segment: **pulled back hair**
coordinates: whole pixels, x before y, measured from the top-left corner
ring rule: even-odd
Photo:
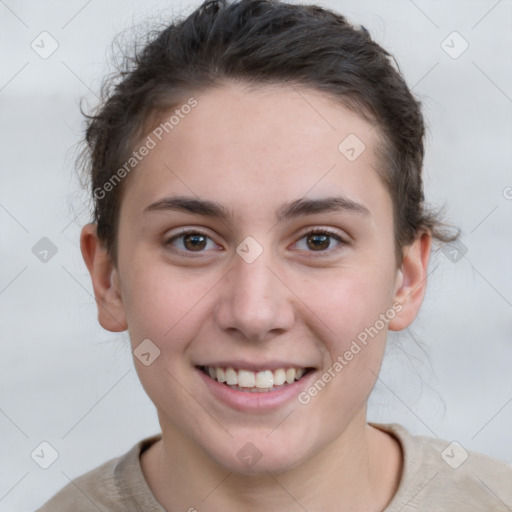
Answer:
[[[293,5],[274,0],[207,0],[184,19],[178,20],[149,35],[148,41],[123,60],[120,71],[103,83],[101,103],[91,115],[87,115],[86,143],[81,160],[91,187],[97,232],[113,263],[117,263],[117,231],[122,194],[129,177],[109,187],[115,173],[129,158],[137,143],[155,119],[182,103],[193,94],[233,81],[254,85],[290,84],[323,92],[335,101],[354,111],[377,126],[382,143],[379,153],[380,166],[377,171],[393,201],[395,251],[398,267],[402,261],[402,250],[423,232],[429,231],[435,241],[446,243],[457,238],[440,219],[440,213],[429,209],[425,204],[422,177],[425,129],[419,102],[414,98],[399,71],[394,67],[391,55],[375,42],[364,27],[355,28],[341,15],[315,5]]]

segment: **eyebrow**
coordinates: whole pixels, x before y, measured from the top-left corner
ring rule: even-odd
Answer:
[[[313,199],[308,199],[302,198],[283,204],[276,213],[276,217],[278,221],[286,220],[305,215],[311,215],[319,213],[335,212],[340,211],[351,213],[367,217],[371,215],[370,210],[361,203],[355,201],[344,196],[334,196],[325,198]],[[151,204],[144,209],[144,213],[159,211],[180,211],[223,220],[228,220],[233,217],[231,210],[220,203],[208,200],[185,196],[175,196],[161,199]]]

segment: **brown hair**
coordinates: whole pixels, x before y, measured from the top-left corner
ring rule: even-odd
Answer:
[[[176,21],[148,37],[147,43],[130,57],[124,56],[121,70],[104,83],[101,102],[92,116],[87,116],[86,143],[82,161],[90,181],[99,239],[105,244],[114,265],[117,261],[116,236],[122,192],[128,178],[113,182],[116,173],[130,157],[135,145],[156,118],[182,102],[194,92],[217,86],[228,80],[241,81],[250,85],[289,84],[308,87],[323,92],[377,125],[384,144],[380,151],[382,168],[377,171],[391,196],[394,207],[395,247],[398,266],[402,260],[402,249],[420,233],[428,230],[438,242],[454,241],[460,234],[449,234],[440,218],[441,213],[430,210],[425,206],[422,178],[424,150],[424,123],[419,103],[413,96],[399,71],[393,66],[390,54],[373,41],[365,27],[355,28],[343,16],[314,5],[293,5],[274,0],[242,0],[229,3],[225,0],[208,0],[183,20]]]

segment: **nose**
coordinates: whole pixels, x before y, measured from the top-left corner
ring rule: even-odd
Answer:
[[[293,294],[286,284],[281,276],[264,251],[254,262],[248,263],[236,254],[234,264],[223,280],[220,296],[215,309],[217,323],[222,330],[233,333],[237,332],[242,337],[252,341],[265,341],[285,332],[292,327],[294,320]]]

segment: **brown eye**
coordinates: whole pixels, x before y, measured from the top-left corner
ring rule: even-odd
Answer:
[[[307,244],[310,249],[317,250],[324,250],[329,248],[330,242],[330,236],[325,234],[319,234],[315,233],[307,236]]]
[[[307,233],[300,238],[296,243],[296,247],[302,251],[310,252],[318,252],[316,253],[324,252],[330,254],[333,250],[340,249],[342,245],[346,245],[345,241],[337,234],[326,229],[318,229]]]
[[[197,253],[205,253],[209,250],[214,249],[219,249],[219,246],[206,234],[196,231],[184,231],[168,239],[164,244],[175,252],[180,253],[183,255],[194,252]]]
[[[199,233],[193,234],[188,234],[183,237],[183,243],[186,249],[193,251],[203,250],[206,246],[207,241],[207,237]]]

